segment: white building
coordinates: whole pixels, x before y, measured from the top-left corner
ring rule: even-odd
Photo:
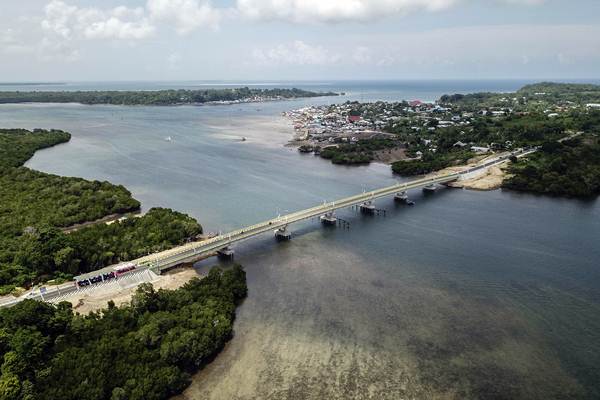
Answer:
[[[470,148],[472,152],[478,153],[487,153],[491,150],[490,149],[489,147],[483,147],[473,146]]]

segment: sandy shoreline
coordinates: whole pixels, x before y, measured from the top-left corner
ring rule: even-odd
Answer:
[[[506,172],[506,167],[510,161],[504,161],[506,162],[488,168],[479,172],[472,176],[452,182],[447,185],[450,187],[484,191],[495,190],[501,188],[503,181],[509,176]],[[428,176],[433,176],[451,173],[462,172],[477,165],[486,161],[490,158],[497,157],[497,153],[492,155],[483,157],[479,157],[469,160],[468,164],[454,167],[449,167],[431,174]]]
[[[90,312],[102,310],[107,307],[107,304],[111,299],[117,306],[128,305],[137,287],[137,286],[111,292],[99,293],[83,293],[81,296],[76,294],[64,300],[71,303],[75,312],[82,314],[89,314]],[[177,268],[160,275],[154,282],[151,282],[155,289],[176,290],[193,278],[202,276],[190,265],[186,266]]]

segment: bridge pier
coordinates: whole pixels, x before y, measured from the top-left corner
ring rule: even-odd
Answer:
[[[422,189],[424,193],[433,193],[437,191],[438,187],[435,183],[433,183],[426,186]]]
[[[361,204],[359,208],[361,213],[366,214],[375,214],[376,210],[376,208],[374,204],[370,200]]]
[[[324,215],[320,216],[320,221],[325,225],[330,225],[335,226],[338,221],[333,211],[329,212]]]
[[[400,192],[395,194],[394,199],[397,202],[403,203],[407,205],[414,205],[415,203],[409,199],[408,195],[405,191]]]
[[[291,233],[287,231],[287,225],[276,230],[275,231],[275,238],[279,241],[289,241],[291,238]]]
[[[217,251],[217,255],[219,259],[226,260],[233,260],[234,258],[234,252],[230,247],[226,247],[222,249]]]

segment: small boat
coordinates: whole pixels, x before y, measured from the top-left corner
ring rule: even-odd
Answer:
[[[172,137],[170,136],[169,136],[165,138],[165,141],[170,142],[172,141]]]
[[[241,140],[243,142],[244,142],[248,139],[246,137],[242,137]]]
[[[411,206],[415,205],[415,202],[411,200],[406,200],[405,204],[409,206]]]

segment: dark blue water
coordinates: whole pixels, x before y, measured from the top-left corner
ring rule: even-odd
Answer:
[[[342,399],[457,398],[529,399],[598,398],[600,377],[600,203],[554,199],[499,191],[481,192],[447,189],[430,196],[410,193],[417,205],[409,208],[394,205],[390,198],[376,202],[388,211],[386,217],[365,217],[345,209],[340,215],[351,223],[351,230],[323,229],[316,220],[293,226],[294,239],[281,245],[267,235],[236,247],[237,259],[247,268],[250,296],[239,310],[234,339],[210,366],[196,376],[184,399]],[[0,106],[0,125],[7,127],[42,127],[66,129],[74,134],[70,143],[37,153],[27,166],[54,173],[108,180],[126,185],[146,208],[166,205],[197,217],[208,231],[225,230],[261,221],[280,212],[292,211],[395,182],[388,166],[338,167],[283,146],[291,136],[290,124],[280,116],[281,111],[332,98],[233,106],[171,107],[162,108],[64,105],[36,105]],[[398,100],[404,98],[434,99],[446,92],[517,89],[521,82],[435,82],[423,83],[336,83],[334,90],[349,92],[349,98]],[[210,260],[197,266],[201,273],[216,261]],[[150,89],[162,84],[135,84]]]

